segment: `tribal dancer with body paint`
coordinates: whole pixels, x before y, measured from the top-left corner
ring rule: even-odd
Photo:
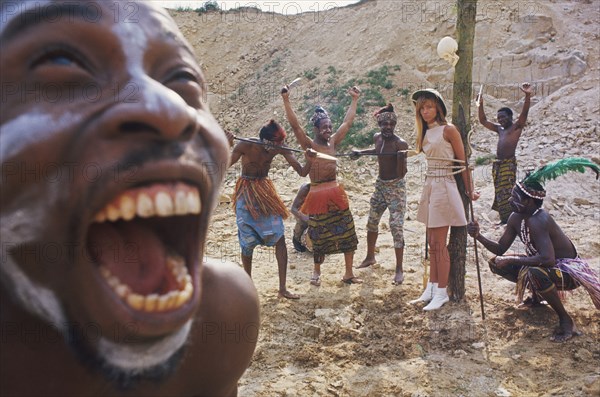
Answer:
[[[309,173],[311,184],[308,194],[300,211],[308,216],[308,232],[313,245],[314,265],[313,274],[310,281],[312,285],[319,286],[321,282],[321,272],[320,267],[324,260],[326,254],[344,252],[345,266],[345,271],[342,281],[347,284],[358,284],[364,282],[353,274],[353,258],[358,242],[347,196],[343,188],[336,180],[337,170],[337,161],[316,157]],[[325,110],[321,106],[317,108],[311,119],[315,134],[315,138],[311,139],[306,133],[300,124],[291,106],[288,85],[281,90],[286,115],[298,142],[305,149],[312,148],[318,152],[335,156],[336,148],[342,142],[349,130],[355,117],[360,90],[356,87],[349,88],[348,93],[352,98],[352,102],[340,127],[333,133],[331,120]]]
[[[581,286],[588,292],[596,308],[600,310],[600,283],[597,273],[579,256],[575,247],[549,213],[542,208],[543,200],[546,194],[544,182],[570,171],[584,172],[586,167],[591,168],[598,175],[600,167],[587,159],[577,158],[567,158],[549,164],[530,174],[514,186],[510,202],[513,210],[505,230],[497,243],[481,235],[476,221],[470,223],[467,229],[469,234],[474,237],[496,256],[490,260],[490,271],[517,284],[517,299],[521,301],[526,289],[531,289],[533,302],[547,301],[559,317],[559,326],[550,339],[556,342],[563,342],[580,333],[564,307],[561,299],[565,292]],[[525,246],[526,255],[504,255],[518,235]]]

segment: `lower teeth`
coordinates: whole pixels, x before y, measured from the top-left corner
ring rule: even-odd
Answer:
[[[177,281],[179,290],[173,290],[161,295],[154,293],[147,295],[142,295],[132,292],[130,287],[124,284],[115,276],[110,271],[106,266],[100,266],[100,272],[109,285],[118,296],[132,308],[139,311],[152,312],[163,312],[176,309],[184,305],[191,298],[193,291],[193,286],[191,277],[186,267],[184,258],[177,254],[169,253],[166,258],[167,266]]]

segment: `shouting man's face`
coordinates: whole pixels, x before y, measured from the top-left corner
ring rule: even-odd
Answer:
[[[24,1],[2,3],[0,68],[2,92],[0,123],[0,152],[2,163],[0,214],[2,242],[1,278],[3,294],[12,296],[13,301],[66,334],[74,327],[94,327],[94,332],[86,332],[78,347],[113,369],[139,372],[165,364],[184,343],[200,301],[200,268],[208,222],[229,159],[227,139],[204,103],[204,80],[190,48],[165,10],[133,2]]]

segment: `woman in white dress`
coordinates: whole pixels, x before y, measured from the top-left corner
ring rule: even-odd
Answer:
[[[418,209],[417,220],[425,224],[427,229],[427,236],[430,249],[430,278],[422,295],[411,303],[423,302],[430,303],[422,309],[427,311],[438,309],[449,300],[446,288],[448,283],[450,267],[450,260],[447,248],[447,234],[450,226],[466,226],[467,222],[463,203],[454,178],[455,173],[460,174],[466,187],[466,195],[474,201],[478,196],[473,191],[470,176],[466,167],[464,147],[461,136],[456,127],[446,121],[447,110],[443,98],[435,89],[423,89],[415,92],[412,96],[415,107],[416,130],[417,134],[416,152],[423,151],[427,157],[427,169],[426,178]]]

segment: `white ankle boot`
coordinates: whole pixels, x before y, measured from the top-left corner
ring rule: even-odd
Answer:
[[[415,304],[421,302],[426,302],[424,303],[430,302],[433,298],[434,289],[437,288],[438,283],[436,283],[428,282],[421,296],[418,298],[414,300],[409,301],[409,304]]]
[[[449,301],[449,296],[448,296],[446,288],[438,288],[436,285],[433,292],[433,297],[431,301],[428,305],[423,308],[424,311],[436,310],[440,308]]]

